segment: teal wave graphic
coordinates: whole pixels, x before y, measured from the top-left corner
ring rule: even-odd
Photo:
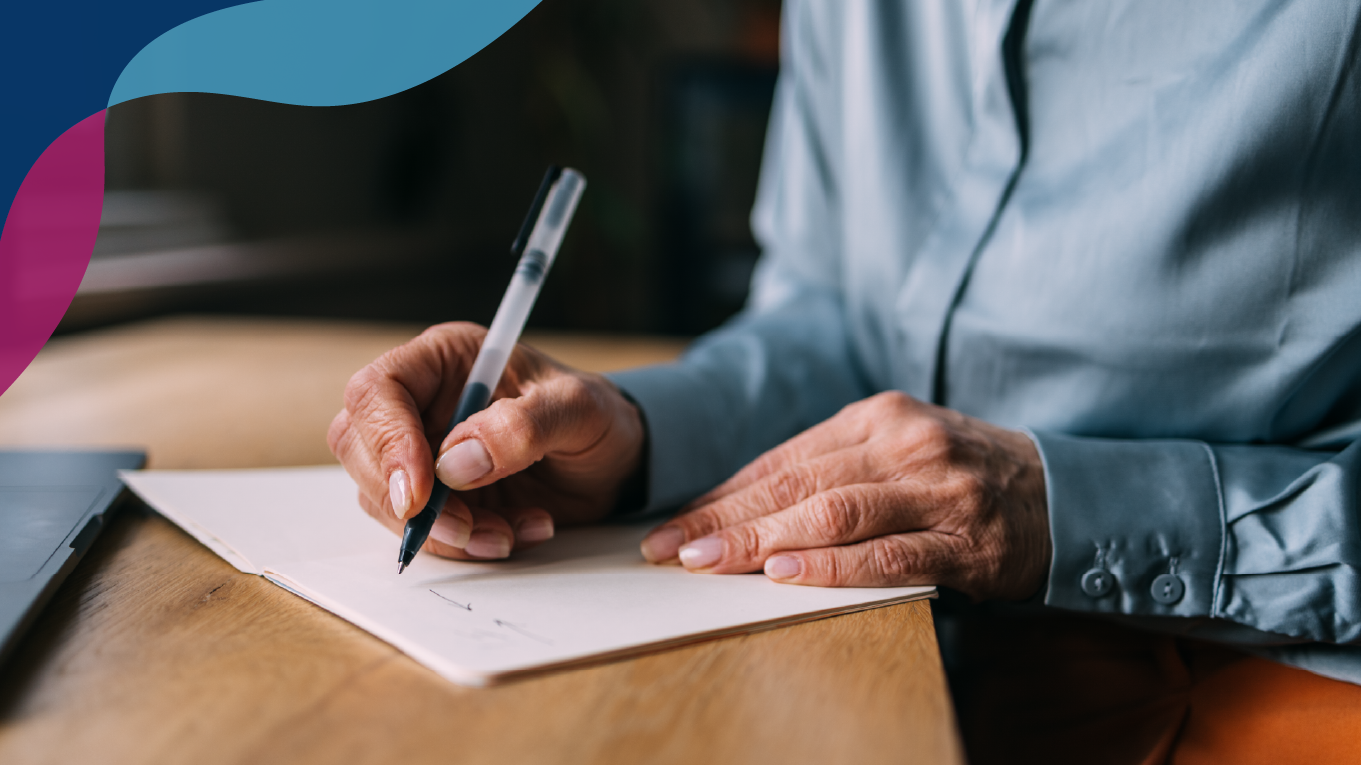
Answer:
[[[296,105],[327,106],[357,103],[377,99],[411,88],[452,68],[500,36],[537,5],[536,0],[263,0],[209,13],[169,30],[140,51],[128,64],[116,82],[108,102],[109,106],[144,96],[172,92],[216,93]]]

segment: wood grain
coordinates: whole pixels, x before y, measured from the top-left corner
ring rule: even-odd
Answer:
[[[98,541],[0,674],[0,763],[489,762],[493,763],[960,762],[961,755],[927,605],[920,601],[487,688],[467,689],[449,684],[368,634],[257,577],[241,574],[155,514],[132,507]],[[236,467],[330,462],[322,437],[350,373],[418,328],[309,322],[185,319],[54,341],[0,402],[0,444],[147,444],[160,467]],[[599,370],[669,359],[681,349],[676,342],[551,336],[535,338],[534,344],[574,365]]]

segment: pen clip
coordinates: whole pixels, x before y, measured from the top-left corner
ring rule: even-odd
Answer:
[[[562,171],[561,167],[557,165],[550,165],[546,171],[528,213],[518,233],[511,246],[511,254],[517,258],[522,255],[551,188],[560,176]]]

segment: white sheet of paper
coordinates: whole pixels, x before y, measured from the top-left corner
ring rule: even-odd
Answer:
[[[479,686],[523,674],[933,596],[934,587],[818,588],[774,584],[763,575],[711,576],[690,574],[679,567],[647,565],[637,548],[648,526],[621,525],[562,530],[552,541],[502,562],[480,563],[452,561],[421,553],[403,575],[397,575],[398,539],[359,509],[355,485],[339,466],[234,471],[125,471],[123,480],[149,504],[243,572],[260,574],[379,637],[456,683]]]

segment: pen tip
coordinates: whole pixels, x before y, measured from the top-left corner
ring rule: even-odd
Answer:
[[[403,573],[408,564],[404,563],[400,563],[399,566],[399,575]]]

